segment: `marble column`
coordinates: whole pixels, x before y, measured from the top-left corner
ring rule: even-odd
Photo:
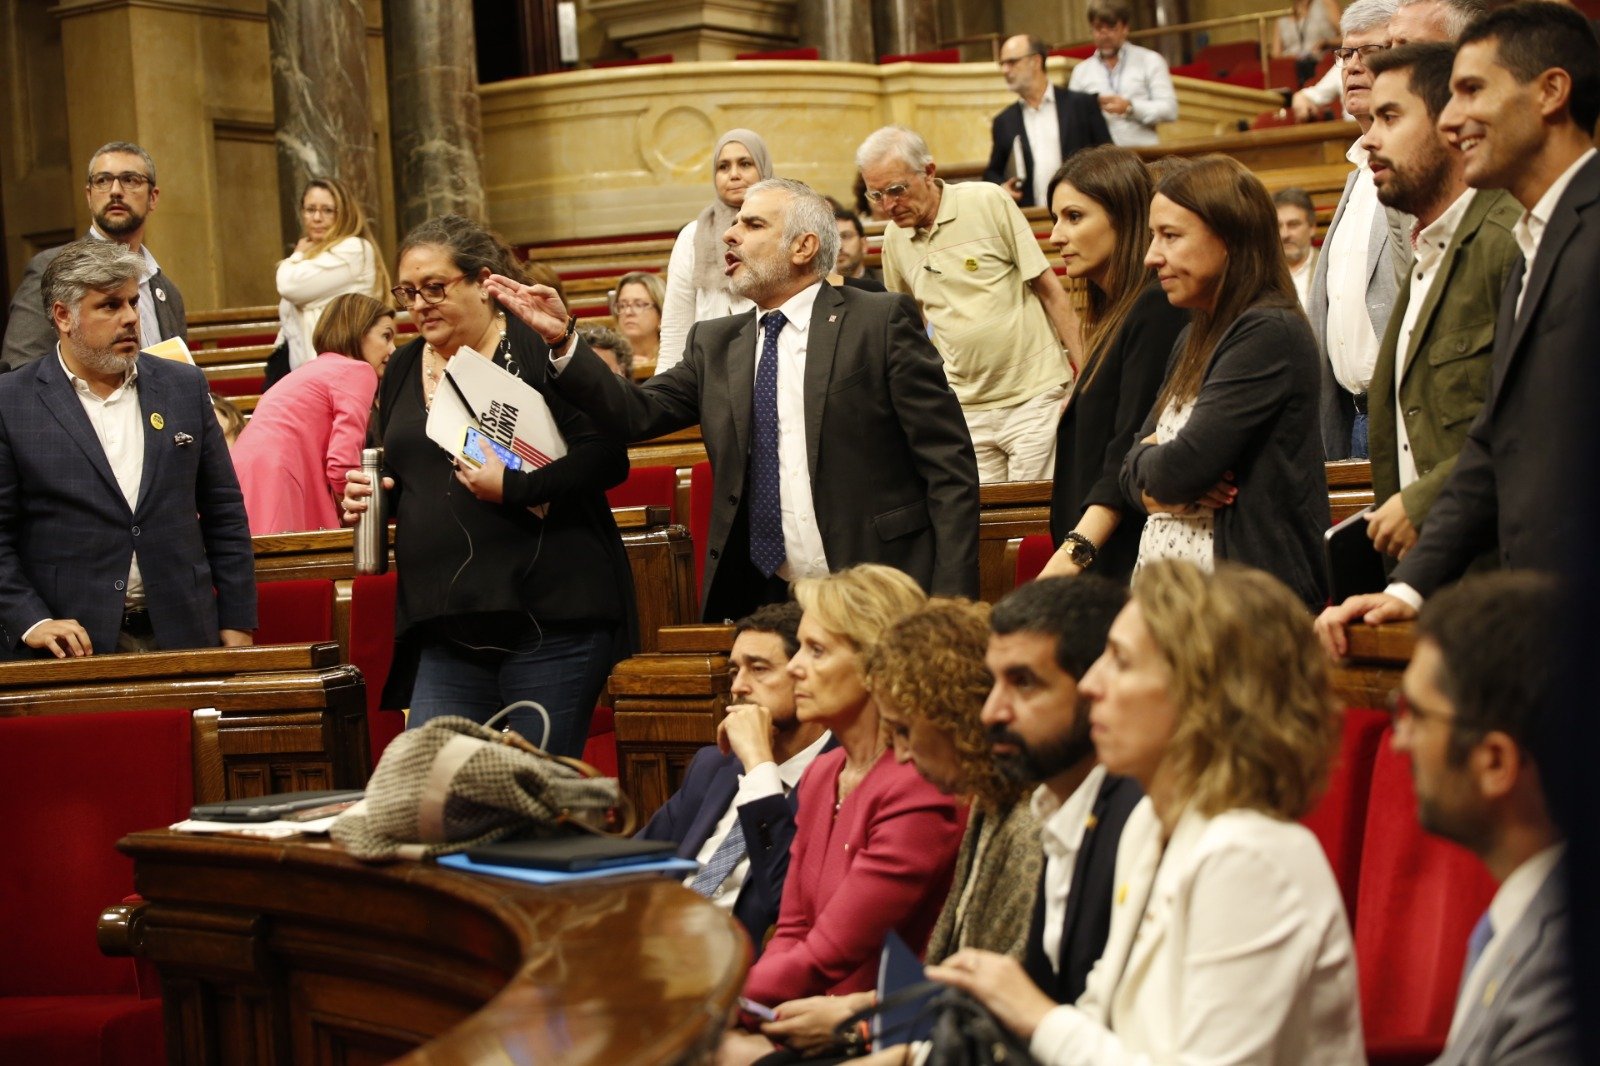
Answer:
[[[938,45],[939,37],[937,0],[875,0],[874,9],[878,25],[877,44],[880,54],[907,54],[934,50]]]
[[[798,0],[797,15],[800,45],[807,47],[817,47],[823,60],[869,63],[875,62],[871,7],[849,0]]]
[[[373,218],[378,200],[376,141],[371,115],[366,44],[366,19],[363,0],[267,0],[281,227],[286,245],[291,245],[302,235],[299,197],[307,179],[332,176],[345,185]]]
[[[472,5],[458,0],[386,0],[384,9],[397,232],[401,236],[426,219],[451,212],[482,221],[486,216],[481,164],[482,132],[477,86]]]

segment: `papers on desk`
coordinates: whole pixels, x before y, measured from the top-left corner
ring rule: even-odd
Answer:
[[[157,357],[195,365],[192,354],[181,337],[173,337],[143,349],[143,353]]]
[[[524,460],[525,469],[538,469],[565,455],[568,450],[543,395],[522,380],[465,346],[448,362],[434,397],[425,427],[426,435],[453,457],[458,455],[465,427],[471,425]]]
[[[561,885],[643,873],[661,874],[680,879],[699,870],[699,864],[689,859],[673,858],[573,872],[494,865],[474,862],[464,854],[442,856],[437,860],[439,865],[471,873],[502,877],[540,885]]]
[[[213,821],[189,819],[168,826],[174,831],[203,834],[224,833],[270,839],[276,839],[300,834],[327,835],[338,814],[323,818],[304,821],[280,820],[264,822]]]

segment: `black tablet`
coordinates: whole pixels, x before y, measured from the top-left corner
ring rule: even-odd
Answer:
[[[677,848],[673,842],[586,835],[496,842],[466,850],[466,857],[476,863],[568,872],[578,872],[657,861],[674,857]]]
[[[1325,554],[1332,602],[1337,605],[1352,595],[1380,592],[1387,587],[1388,581],[1383,555],[1374,547],[1368,534],[1367,517],[1372,510],[1368,507],[1337,524],[1325,532]]]

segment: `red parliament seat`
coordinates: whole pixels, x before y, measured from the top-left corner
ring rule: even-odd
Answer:
[[[262,581],[258,586],[258,628],[254,637],[257,644],[305,643],[333,641],[333,614],[335,591],[333,580],[311,580]]]
[[[1340,887],[1347,911],[1353,924],[1357,913],[1360,866],[1371,792],[1374,763],[1389,720],[1387,712],[1363,708],[1344,709],[1340,743],[1330,773],[1327,791],[1302,821],[1319,838]]]
[[[670,466],[644,466],[631,468],[624,482],[606,491],[608,502],[612,508],[647,506],[664,506],[672,508],[675,502],[677,489],[677,469]]]
[[[891,54],[880,56],[878,63],[884,65],[900,62],[931,63],[961,63],[960,49],[956,48],[948,48],[921,52],[898,54]]]
[[[1464,849],[1427,833],[1420,827],[1409,757],[1392,749],[1392,731],[1385,729],[1376,754],[1363,844],[1354,935],[1359,972],[1363,1025],[1369,1060],[1373,1065],[1431,1061],[1443,1047],[1452,1018],[1470,933],[1497,889],[1480,860]]]
[[[710,461],[702,461],[691,467],[689,528],[693,545],[697,591],[704,587],[704,575],[714,488]]]
[[[1023,537],[1019,543],[1016,561],[1015,582],[1017,587],[1037,578],[1054,553],[1054,548],[1050,536],[1043,534],[1034,534]]]
[[[0,968],[0,1063],[48,1063],[52,1066],[140,1066],[165,1062],[162,1008],[156,988],[143,986],[133,959],[104,957],[97,948],[96,927],[101,910],[128,897],[133,891],[132,863],[115,850],[115,842],[129,832],[166,825],[185,817],[194,800],[190,710],[153,710],[75,715],[0,718],[0,810],[8,813],[10,840],[6,875],[0,878],[0,955],[8,964]]]
[[[402,710],[382,707],[382,696],[394,659],[397,590],[396,575],[393,570],[383,575],[361,575],[354,578],[350,600],[349,651],[350,663],[360,669],[366,683],[368,732],[372,764],[376,765],[388,743],[404,730],[405,722]]]

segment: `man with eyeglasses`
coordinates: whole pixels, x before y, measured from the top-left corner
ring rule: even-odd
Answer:
[[[889,290],[914,296],[928,325],[971,435],[981,483],[1046,479],[1052,476],[1059,407],[1071,374],[1064,343],[1077,329],[1076,317],[1025,216],[1003,189],[983,181],[947,184],[936,177],[933,157],[922,137],[905,127],[891,126],[874,131],[861,145],[855,158],[871,202],[884,204],[890,217],[882,247],[883,279]]]
[[[1385,330],[1411,257],[1409,238],[1414,219],[1380,204],[1367,152],[1359,136],[1346,153],[1355,169],[1349,174],[1314,270],[1306,312],[1322,356],[1319,410],[1325,454],[1328,460],[1367,459],[1367,391]],[[1396,9],[1395,0],[1357,0],[1341,16],[1342,46],[1335,51],[1341,70],[1345,112],[1356,120],[1363,136],[1372,124],[1369,99],[1373,78],[1365,63],[1367,57],[1388,47],[1388,24]]]
[[[187,338],[184,304],[177,286],[162,271],[143,239],[146,220],[160,199],[153,160],[143,148],[130,142],[112,141],[100,147],[91,158],[84,189],[92,221],[88,237],[113,240],[141,256],[139,315],[141,347],[147,347],[172,337]],[[57,335],[40,294],[44,271],[65,246],[44,250],[30,260],[10,305],[0,364],[0,370],[16,369],[49,353]]]
[[[1045,70],[1049,48],[1039,37],[1019,34],[1003,42],[998,61],[1008,88],[1020,98],[995,116],[992,123],[992,151],[983,179],[1003,186],[1021,207],[1045,204],[1047,184],[1062,162],[1082,148],[1111,142],[1111,134],[1096,96],[1053,86]]]
[[[1564,837],[1548,808],[1536,755],[1549,740],[1554,617],[1558,612],[1557,586],[1547,574],[1501,572],[1468,578],[1428,601],[1417,621],[1417,642],[1395,703],[1394,748],[1410,755],[1420,823],[1427,832],[1468,848],[1482,860],[1500,887],[1466,943],[1463,974],[1446,1048],[1434,1066],[1496,1063],[1548,1066],[1579,1062],[1575,1008],[1565,949],[1571,940]]]

